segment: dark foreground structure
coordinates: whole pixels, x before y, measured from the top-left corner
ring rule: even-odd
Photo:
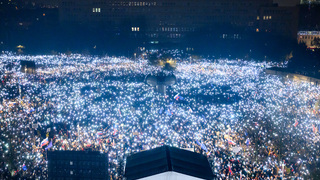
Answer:
[[[23,73],[35,74],[36,72],[36,66],[34,61],[29,61],[21,60],[20,63],[21,67],[20,71]]]
[[[156,75],[148,75],[146,78],[146,83],[154,87],[156,91],[165,95],[166,95],[166,90],[167,86],[168,86],[172,85],[176,83],[176,77],[173,75],[167,75],[163,73],[160,73]]]
[[[177,148],[166,146],[161,147],[157,148],[132,155],[127,158],[125,173],[125,177],[129,180],[138,179],[177,179],[181,180],[206,179],[215,179],[215,176],[213,174],[208,161],[206,157],[200,154],[185,150]]]
[[[48,179],[51,180],[65,179],[76,180],[86,179],[87,180],[108,180],[108,158],[107,154],[101,154],[100,152],[84,151],[48,151]]]

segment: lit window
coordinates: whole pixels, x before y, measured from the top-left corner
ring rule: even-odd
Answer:
[[[272,19],[272,16],[269,16],[269,19]]]
[[[263,16],[263,20],[266,20],[266,16]]]
[[[131,30],[134,31],[139,31],[140,30],[139,27],[131,27]]]
[[[256,32],[259,32],[259,29],[257,27]]]
[[[96,13],[100,13],[101,12],[101,8],[93,8],[93,12]]]
[[[260,18],[261,17],[257,16],[257,20],[260,20]]]

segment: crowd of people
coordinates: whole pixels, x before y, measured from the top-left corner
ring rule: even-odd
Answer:
[[[110,179],[123,179],[123,167],[119,163],[131,154],[165,145],[194,150],[207,156],[213,171],[218,179],[274,179],[287,178],[302,179],[310,176],[310,169],[319,164],[320,147],[319,131],[320,125],[318,112],[320,89],[315,85],[305,82],[297,82],[281,77],[267,74],[264,70],[274,64],[265,62],[219,59],[220,60],[203,59],[195,61],[191,59],[178,59],[175,71],[166,71],[159,67],[150,65],[144,58],[129,59],[124,57],[102,57],[75,55],[37,56],[26,56],[3,53],[0,57],[0,65],[2,70],[0,86],[0,117],[1,121],[0,150],[0,171],[1,179],[16,177],[23,177],[31,179],[47,178],[47,151],[64,150],[86,151],[91,150],[100,151],[108,154]],[[167,87],[164,95],[145,82],[145,76],[160,73],[175,74],[177,84]],[[20,68],[20,60],[31,60],[37,64],[37,74],[27,74]]]

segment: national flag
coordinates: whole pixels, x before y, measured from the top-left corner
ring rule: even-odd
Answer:
[[[198,144],[201,148],[202,149],[207,152],[208,152],[207,148],[206,147],[203,143],[201,143],[197,140],[196,139],[197,146]]]
[[[161,107],[159,111],[159,114],[162,114],[163,110],[163,107]]]
[[[202,142],[201,144],[201,148],[206,152],[208,152],[207,148],[206,147]]]
[[[247,146],[251,145],[250,144],[250,140],[251,139],[247,138],[246,143]]]
[[[178,94],[174,96],[174,99],[178,100],[179,98],[179,92]]]
[[[228,144],[234,145],[237,144],[233,141],[229,139],[228,140]]]
[[[298,124],[298,122],[297,119],[294,125],[296,127]]]
[[[47,137],[46,139],[44,139],[41,143],[41,147],[42,147],[48,144],[49,142]]]
[[[114,136],[117,132],[117,129],[115,127],[113,134]]]
[[[36,110],[34,108],[30,108],[29,113],[31,113]]]
[[[104,133],[102,131],[98,131],[97,134],[97,136],[100,136]]]
[[[314,124],[312,124],[313,131],[315,134],[317,130]]]
[[[25,164],[23,164],[22,168],[25,172],[27,169],[27,168]]]
[[[196,144],[200,146],[201,146],[201,143],[197,140],[196,139]]]
[[[179,93],[175,96],[174,97],[175,100],[180,100],[178,99],[183,100],[185,99],[183,97],[179,95]]]
[[[172,114],[169,108],[166,112],[166,115],[171,116]]]
[[[49,145],[44,149],[47,150],[53,146],[52,143],[52,141],[50,141]]]
[[[232,176],[233,174],[233,173],[231,169],[230,165],[228,166],[229,170],[229,172]]]

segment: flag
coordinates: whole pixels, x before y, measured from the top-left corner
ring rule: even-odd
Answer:
[[[228,144],[234,145],[237,144],[233,141],[229,139],[228,140]]]
[[[166,112],[166,115],[171,116],[172,114],[169,108]]]
[[[25,164],[23,164],[22,168],[25,172],[27,169],[27,168]]]
[[[228,166],[229,170],[229,172],[232,176],[233,174],[233,173],[231,169],[230,165]]]
[[[201,144],[201,148],[206,152],[208,152],[207,148],[206,147],[202,142]]]
[[[29,113],[31,113],[36,110],[34,108],[30,108]]]
[[[179,98],[179,92],[178,94],[174,96],[174,99],[178,100]]]
[[[250,140],[251,139],[247,138],[246,143],[247,146],[251,145],[250,144]]]
[[[47,137],[46,139],[44,139],[41,143],[41,147],[42,147],[48,144],[49,142]]]
[[[201,148],[202,149],[207,152],[208,152],[207,148],[206,147],[203,143],[201,143],[197,140],[196,139],[197,146],[198,144]]]
[[[102,131],[98,131],[97,134],[97,136],[101,136],[103,134]]]
[[[52,143],[52,141],[50,141],[49,145],[44,149],[47,150],[53,146]]]
[[[312,124],[313,131],[315,134],[317,130],[314,124]]]
[[[117,129],[115,127],[113,134],[114,136],[117,132]]]
[[[201,143],[197,140],[196,139],[196,144],[200,146],[201,146]]]
[[[162,114],[163,110],[163,107],[161,107],[159,111],[159,114]]]
[[[175,100],[180,100],[178,99],[182,100],[185,99],[183,97],[179,95],[179,93],[175,96],[174,97]]]
[[[294,125],[296,127],[298,124],[298,122],[297,119]]]

